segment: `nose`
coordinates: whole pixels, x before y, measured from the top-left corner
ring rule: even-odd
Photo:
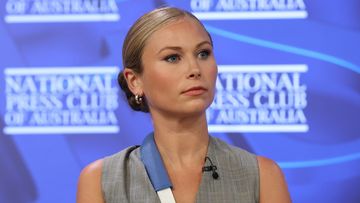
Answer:
[[[199,65],[196,60],[195,58],[195,60],[191,60],[189,63],[189,72],[187,78],[190,79],[197,79],[201,78],[201,73]]]
[[[195,72],[194,70],[193,72],[189,74],[188,78],[191,79],[199,79],[201,77],[201,73],[198,71]]]

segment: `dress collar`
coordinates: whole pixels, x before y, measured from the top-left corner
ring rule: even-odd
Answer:
[[[147,135],[142,144],[140,148],[141,155],[141,159],[143,163],[145,166],[146,171],[155,190],[156,191],[158,191],[167,188],[172,187],[172,184],[170,180],[162,159],[155,142],[153,133],[149,133],[151,134]]]
[[[140,148],[141,159],[145,167],[146,171],[153,186],[156,192],[166,188],[172,188],[172,184],[169,177],[158,149],[155,142],[153,133],[149,133],[145,138]],[[206,156],[212,158],[216,158],[213,149],[214,142],[213,138],[209,135],[209,141]],[[215,164],[217,163],[217,159],[212,159]]]

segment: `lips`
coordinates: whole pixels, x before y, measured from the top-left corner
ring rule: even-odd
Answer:
[[[182,92],[182,94],[191,95],[189,96],[194,96],[202,94],[207,91],[207,89],[201,86],[194,86],[196,87],[192,87]]]

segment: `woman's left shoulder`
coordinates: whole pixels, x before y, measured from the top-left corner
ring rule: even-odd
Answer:
[[[285,177],[281,169],[276,162],[268,158],[260,156],[257,156],[258,166],[259,164],[260,184],[260,203],[274,202],[283,203],[290,203],[291,201],[286,182]]]
[[[281,169],[276,162],[268,158],[261,156],[256,156],[259,165],[259,169],[263,172],[264,175],[268,175],[269,173],[274,175],[278,175],[282,177],[283,175]]]

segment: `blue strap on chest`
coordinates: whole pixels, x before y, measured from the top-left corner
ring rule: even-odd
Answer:
[[[169,178],[163,162],[155,142],[153,133],[150,133],[144,140],[140,148],[141,158],[151,182],[156,192],[163,189],[172,187],[172,185]]]

